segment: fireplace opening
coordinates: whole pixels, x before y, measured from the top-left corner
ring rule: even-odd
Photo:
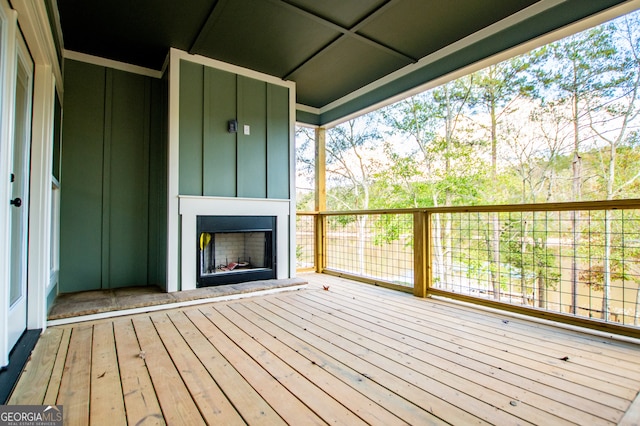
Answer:
[[[276,216],[197,216],[197,286],[202,287],[276,278]]]

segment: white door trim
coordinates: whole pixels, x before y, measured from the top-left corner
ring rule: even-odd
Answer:
[[[13,140],[14,103],[15,93],[14,89],[16,78],[16,51],[17,13],[10,8],[6,0],[0,0],[0,178],[0,200],[7,202],[10,198],[11,188],[9,179],[12,160],[11,151]],[[0,336],[0,366],[7,366],[10,349],[8,342],[8,321],[10,290],[9,284],[10,280],[10,211],[5,204],[0,210],[0,284]]]
[[[0,200],[9,201],[11,187],[8,179],[1,179],[10,175],[10,144],[13,140],[14,102],[14,90],[16,75],[16,37],[19,25],[34,62],[35,70],[33,93],[32,148],[31,190],[30,234],[29,251],[27,329],[44,329],[46,325],[47,298],[50,278],[50,246],[52,219],[51,204],[53,117],[56,88],[62,103],[63,97],[62,75],[44,1],[12,0],[13,10],[7,0],[0,0]],[[8,345],[9,279],[10,242],[9,233],[9,209],[0,209],[0,367],[8,365],[8,356],[11,349]]]
[[[28,302],[27,329],[46,329],[47,297],[52,287],[51,264],[51,246],[60,242],[57,238],[52,242],[52,229],[57,229],[58,213],[52,211],[52,182],[53,142],[55,99],[56,91],[62,104],[64,92],[61,68],[51,28],[60,23],[50,23],[45,2],[28,0],[12,0],[12,5],[18,12],[18,23],[31,53],[34,63],[34,75],[31,162],[31,184],[30,188],[31,206],[29,220],[30,234],[29,241]]]

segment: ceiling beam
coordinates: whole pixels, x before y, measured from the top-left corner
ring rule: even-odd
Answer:
[[[407,63],[417,63],[418,59],[396,49],[360,34],[357,31],[369,21],[396,3],[401,0],[389,0],[379,7],[368,14],[351,28],[347,28],[291,3],[287,0],[268,0],[272,3],[281,7],[285,7],[294,12],[326,27],[342,34],[312,54],[282,77],[286,80],[312,60],[342,40],[346,37],[350,37],[398,58]]]
[[[215,23],[221,14],[225,6],[229,0],[214,0],[211,10],[206,19],[201,26],[195,38],[191,44],[188,52],[192,54],[197,51],[201,43],[203,43],[206,38],[213,27]]]

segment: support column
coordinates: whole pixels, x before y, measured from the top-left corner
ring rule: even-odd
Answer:
[[[315,129],[315,211],[319,213],[326,211],[326,128],[319,127]],[[325,218],[321,213],[315,216],[314,232],[315,238],[314,262],[317,273],[321,273],[325,266],[325,254],[326,250],[324,234],[325,236]]]
[[[315,129],[315,211],[320,211],[318,212],[326,211],[326,128],[319,127]]]

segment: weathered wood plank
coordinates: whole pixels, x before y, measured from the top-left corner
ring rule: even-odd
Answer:
[[[303,404],[297,397],[288,390],[274,377],[265,371],[255,360],[251,358],[201,312],[194,310],[188,310],[184,312],[200,331],[244,378],[273,408],[288,424],[322,425],[326,424],[320,417]]]
[[[70,339],[72,331],[71,329],[64,329],[62,335],[60,343],[52,370],[50,376],[49,382],[46,391],[42,404],[49,405],[55,405],[57,401],[61,382],[69,346]]]
[[[338,294],[333,294],[329,300],[325,299],[326,304],[337,304],[344,309],[348,308],[353,315],[360,315],[385,324],[413,338],[422,339],[426,336],[435,337],[442,341],[457,345],[462,350],[469,350],[481,354],[471,356],[487,356],[495,366],[510,369],[517,369],[521,375],[561,389],[567,385],[567,381],[574,383],[572,392],[589,400],[601,403],[617,410],[623,410],[628,403],[631,390],[622,386],[611,386],[607,381],[603,383],[596,378],[590,377],[588,368],[578,369],[558,359],[558,365],[554,366],[544,362],[523,349],[511,345],[511,340],[504,336],[497,337],[473,331],[472,324],[466,324],[437,317],[436,313],[430,313],[428,318],[417,318],[398,309],[389,309],[387,305],[369,300],[359,302],[347,297],[342,297]],[[326,297],[320,292],[309,292],[304,296],[316,299]],[[502,363],[495,363],[500,359]]]
[[[288,310],[287,315],[295,315],[303,319],[305,326],[315,335],[326,340],[330,340],[333,344],[349,352],[356,354],[362,359],[396,376],[413,385],[418,387],[440,399],[452,402],[458,409],[466,411],[479,418],[491,423],[507,424],[514,423],[536,423],[535,415],[540,413],[530,412],[532,419],[525,418],[517,419],[519,413],[511,403],[510,398],[505,397],[501,398],[491,390],[486,388],[468,390],[473,387],[450,375],[445,381],[438,377],[444,373],[439,368],[425,374],[413,368],[414,364],[404,365],[397,360],[398,356],[393,355],[385,356],[372,349],[367,343],[367,338],[361,337],[353,341],[345,337],[346,331],[333,328],[325,322],[318,324],[313,320],[313,316],[306,311],[282,302],[276,299],[272,299],[268,301],[278,307],[281,311]],[[482,398],[473,397],[473,392],[482,394]]]
[[[437,303],[416,299],[400,299],[384,300],[384,296],[374,297],[368,292],[359,292],[360,300],[385,305],[414,318],[424,318],[436,322],[441,319],[451,324],[451,316],[466,324],[462,331],[474,330],[474,334],[496,340],[502,344],[507,342],[532,357],[553,365],[563,364],[563,368],[579,370],[582,377],[585,373],[585,366],[588,375],[597,377],[600,383],[614,383],[634,389],[635,385],[640,379],[640,366],[635,361],[634,353],[617,356],[609,351],[602,353],[604,344],[584,337],[576,333],[565,333],[560,336],[551,332],[552,327],[540,325],[533,330],[531,322],[512,318],[497,314],[475,310],[457,309],[456,305]],[[568,355],[572,362],[566,365],[558,360]],[[347,292],[344,296],[353,295],[353,292]],[[437,309],[428,309],[429,306],[437,306]],[[567,342],[568,337],[574,337],[571,341]],[[580,341],[580,346],[574,343]],[[620,348],[621,344],[615,345]]]
[[[271,336],[288,346],[293,351],[306,359],[306,363],[314,365],[331,374],[349,386],[352,392],[358,392],[383,407],[408,424],[433,425],[445,423],[430,413],[396,394],[345,365],[337,359],[293,335],[287,329],[281,328],[269,321],[269,319],[259,315],[249,308],[247,303],[230,305],[230,309],[234,310],[264,331],[267,340]],[[345,394],[344,398],[351,398],[350,394]]]
[[[114,333],[122,386],[123,398],[126,409],[127,421],[129,425],[165,425],[164,418],[144,359],[140,356],[141,350],[130,318],[114,320]]]
[[[72,331],[67,355],[59,391],[58,398],[56,403],[64,406],[64,425],[76,425],[83,426],[89,424],[89,412],[91,369],[91,353],[92,345],[93,327],[89,326],[79,326]]]
[[[63,335],[63,331],[59,329],[47,329],[40,337],[38,343],[34,349],[29,360],[25,366],[17,384],[8,400],[8,404],[15,405],[20,405],[41,404],[44,399],[51,376]]]
[[[282,425],[286,424],[274,410],[220,353],[212,344],[181,311],[169,313],[169,317],[188,344],[191,349],[238,411],[247,423],[253,425]]]
[[[312,315],[311,320],[314,324],[332,328],[332,324],[339,328],[341,335],[353,341],[359,341],[369,349],[401,363],[450,385],[456,384],[461,392],[469,392],[473,395],[482,395],[482,400],[502,406],[513,401],[517,403],[517,413],[527,412],[526,419],[539,424],[559,424],[565,421],[579,421],[583,424],[602,423],[602,417],[583,412],[565,403],[558,402],[564,399],[577,403],[583,401],[564,391],[546,386],[537,386],[536,382],[523,381],[521,377],[477,361],[470,357],[462,356],[453,350],[448,351],[440,349],[437,345],[413,339],[409,344],[402,334],[352,316],[347,315],[338,310],[323,305],[308,303],[303,306],[304,311]],[[611,410],[612,419],[616,417],[617,411]],[[552,395],[555,399],[547,396]]]
[[[329,393],[332,398],[339,402],[364,421],[370,424],[398,425],[406,423],[395,415],[324,370],[323,366],[307,359],[280,341],[278,337],[280,333],[276,334],[268,334],[247,319],[236,312],[227,305],[215,306],[218,312],[281,360],[314,384]],[[251,315],[255,320],[255,315]],[[233,304],[237,306],[241,304]]]
[[[405,317],[398,313],[387,314],[380,305],[377,309],[368,301],[359,302],[347,299],[341,300],[339,296],[334,295],[324,305],[341,309],[348,304],[350,316],[382,324],[388,329],[406,336],[413,341],[420,342],[447,350],[456,354],[515,375],[520,378],[514,383],[522,388],[536,382],[554,389],[564,390],[567,382],[565,376],[574,374],[544,364],[527,356],[512,353],[518,351],[507,344],[497,347],[489,345],[482,345],[483,340],[469,333],[451,330],[444,321],[432,326],[428,320]],[[612,421],[618,417],[621,409],[629,402],[583,385],[576,384],[564,397],[559,398],[559,402],[578,408],[583,411]],[[309,294],[303,296],[314,299],[312,303],[320,303],[317,297],[324,297],[317,291],[315,295]]]
[[[93,341],[91,367],[91,385],[90,418],[108,418],[114,424],[126,424],[126,418],[121,383],[120,371],[116,354],[116,349],[112,322],[104,322],[93,326]]]
[[[173,361],[193,400],[197,405],[199,410],[207,424],[244,425],[245,423],[213,379],[182,338],[166,314],[158,314],[151,317],[157,331],[169,355]]]
[[[455,424],[483,424],[487,422],[471,414],[448,401],[440,399],[436,395],[397,376],[364,359],[365,351],[358,351],[352,352],[333,344],[334,335],[324,335],[317,327],[307,324],[303,324],[299,315],[290,314],[266,300],[255,300],[253,304],[249,305],[252,310],[277,325],[288,330],[296,336],[306,341],[312,341],[314,345],[323,351],[331,353],[352,369],[361,373],[362,376],[368,380],[373,380],[415,404],[422,407],[437,417]]]
[[[179,424],[200,425],[205,423],[198,409],[174,365],[154,327],[150,317],[133,317],[133,323],[143,356],[155,389],[165,420],[169,424]]]
[[[274,355],[258,342],[219,313],[214,305],[210,307],[201,309],[203,313],[240,347],[267,371],[324,420],[328,423],[346,424],[355,425],[365,423],[339,402],[329,397],[324,391]]]

